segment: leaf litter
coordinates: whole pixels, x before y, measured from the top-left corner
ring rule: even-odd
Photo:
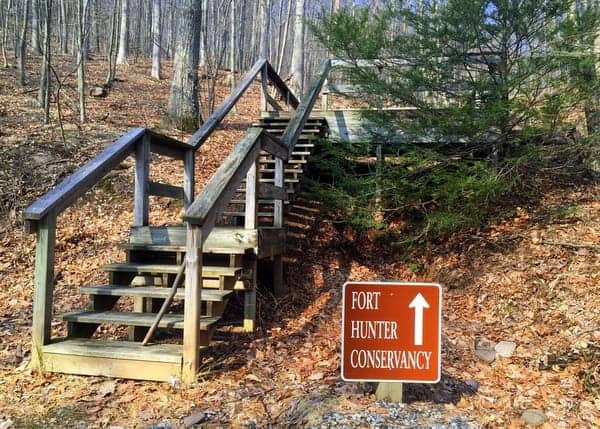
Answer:
[[[307,230],[289,239],[286,278],[291,293],[278,299],[262,288],[259,293],[258,329],[251,335],[235,327],[222,327],[203,361],[203,369],[194,388],[182,389],[175,384],[115,380],[59,374],[33,375],[29,368],[31,315],[35,237],[22,234],[21,210],[132,126],[159,126],[168,93],[168,83],[138,77],[149,73],[149,64],[141,62],[118,70],[121,79],[106,99],[90,99],[88,124],[69,128],[67,145],[61,142],[55,119],[50,126],[41,125],[41,113],[15,84],[15,69],[1,70],[0,105],[2,109],[1,190],[4,213],[0,226],[0,301],[0,426],[5,427],[298,427],[523,427],[529,414],[547,418],[541,428],[600,427],[600,365],[599,252],[593,248],[573,248],[549,243],[575,243],[600,244],[600,187],[592,182],[557,189],[550,186],[536,206],[519,208],[514,215],[485,229],[425,246],[406,256],[384,248],[371,237],[340,226],[318,213]],[[374,400],[373,385],[341,382],[339,371],[341,301],[341,286],[345,280],[373,280],[440,281],[444,286],[442,365],[444,378],[437,386],[405,385],[405,405]],[[98,266],[124,258],[118,244],[124,241],[131,222],[132,161],[128,161],[58,218],[55,284],[55,313],[83,307],[87,299],[78,292],[78,286],[106,281]],[[198,190],[203,186],[247,127],[258,117],[258,85],[242,100],[237,115],[228,117],[222,129],[197,153]],[[476,357],[476,345],[485,337],[493,346],[505,341],[516,344],[512,355],[487,363]],[[157,225],[177,222],[182,208],[166,199],[152,198],[152,222]],[[170,161],[153,164],[151,175],[168,183],[181,180],[180,166]],[[101,82],[104,64],[90,61],[88,77]],[[53,335],[65,334],[64,324],[53,320]],[[159,130],[181,140],[189,137],[169,128]],[[77,111],[66,106],[66,120],[73,122]],[[227,86],[217,88],[220,99],[228,94]],[[30,65],[31,83],[38,68]],[[109,329],[105,335],[119,335]]]

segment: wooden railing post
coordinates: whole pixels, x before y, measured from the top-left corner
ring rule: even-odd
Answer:
[[[50,341],[51,335],[51,325],[53,302],[54,264],[54,256],[56,236],[56,217],[54,213],[50,213],[37,222],[36,256],[33,301],[32,344],[32,367],[43,372],[43,356],[42,347]]]
[[[277,187],[283,188],[284,184],[284,163],[281,158],[275,157],[274,186]],[[274,199],[274,217],[273,226],[281,228],[283,225],[283,200],[279,199]]]
[[[283,259],[281,254],[279,254],[274,256],[273,261],[273,284],[275,296],[281,296],[285,294],[286,290],[283,274]],[[274,187],[284,188],[284,163],[282,159],[275,157]],[[276,199],[274,202],[274,220],[273,227],[283,228],[283,199]]]
[[[266,112],[267,111],[268,83],[268,76],[267,63],[265,63],[265,64],[261,70],[261,85],[262,89],[261,94],[260,107],[262,112]]]
[[[134,215],[133,226],[144,226],[148,225],[149,201],[149,174],[150,152],[150,136],[146,133],[142,139],[137,142],[135,157],[136,162],[135,165],[134,202]]]
[[[324,113],[325,112],[328,110],[328,93],[327,93],[323,91],[321,93],[321,109]],[[328,84],[328,79],[325,79],[325,80],[322,86],[326,88]]]
[[[256,229],[258,226],[257,214],[258,198],[258,161],[255,161],[249,169],[246,175],[246,192],[245,215],[245,229]],[[246,267],[251,271],[250,287],[245,290],[244,297],[244,330],[247,332],[253,332],[255,323],[256,307],[257,268],[257,255],[250,255]]]
[[[184,157],[184,182],[183,186],[184,190],[184,209],[187,209],[192,203],[194,199],[195,175],[195,151],[191,149],[186,151]]]
[[[185,286],[184,321],[183,346],[183,357],[182,380],[185,384],[190,385],[195,381],[199,365],[200,331],[201,305],[202,275],[202,228],[198,225],[194,225],[187,223]]]

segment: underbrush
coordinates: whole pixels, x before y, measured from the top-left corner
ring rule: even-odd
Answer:
[[[534,204],[547,188],[578,183],[586,179],[594,180],[593,161],[597,157],[598,145],[594,140],[581,138],[556,142],[542,138],[535,142],[514,142],[510,147],[510,151],[500,166],[495,165],[488,154],[482,154],[471,148],[427,145],[423,144],[382,145],[381,156],[377,156],[376,145],[367,143],[360,144],[326,140],[321,141],[304,182],[305,187],[312,196],[322,202],[324,207],[334,219],[359,230],[375,230],[383,242],[402,247],[409,247],[418,242],[435,241],[462,230],[475,229],[510,216],[518,205]]]

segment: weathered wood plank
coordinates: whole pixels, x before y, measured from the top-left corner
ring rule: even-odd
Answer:
[[[61,315],[62,319],[70,322],[83,323],[105,323],[143,327],[150,327],[154,321],[156,314],[152,313],[132,312],[100,311],[81,311],[77,312],[72,312]],[[170,313],[163,316],[159,323],[158,327],[165,328],[180,329],[184,328],[184,315]],[[218,319],[205,316],[201,316],[198,320],[198,329],[203,330],[207,330],[211,326],[218,321]]]
[[[28,220],[39,220],[52,211],[58,214],[83,194],[90,189],[107,173],[115,167],[134,151],[136,143],[144,136],[146,130],[142,128],[137,128],[128,132],[58,185],[25,209],[24,218]]]
[[[302,131],[305,124],[311,113],[322,86],[329,72],[331,65],[331,60],[324,60],[319,70],[319,71],[311,81],[307,94],[303,97],[301,102],[291,117],[288,125],[281,138],[281,141],[292,151],[296,142]]]
[[[109,272],[124,272],[142,274],[146,273],[165,274],[177,274],[179,267],[178,265],[168,264],[135,263],[134,263],[115,263],[103,265],[102,269]],[[242,268],[236,267],[210,266],[203,266],[202,274],[206,277],[220,277],[224,276],[235,277]]]
[[[134,216],[133,225],[138,226],[148,225],[149,205],[148,184],[150,156],[150,138],[146,135],[136,144],[136,159],[135,168],[134,191]]]
[[[142,380],[172,382],[181,378],[181,364],[177,363],[149,361],[130,359],[108,358],[93,357],[84,355],[73,355],[57,354],[50,352],[45,354],[45,371],[80,375],[97,376]]]
[[[144,347],[141,344],[124,341],[115,341],[91,339],[69,339],[59,338],[44,347],[44,352],[51,353],[69,355],[87,355],[102,358],[133,359],[141,361],[151,361],[181,363],[182,355],[182,349],[181,345],[171,344],[155,344]]]
[[[155,196],[159,196],[177,199],[184,199],[184,188],[172,185],[155,182],[148,182],[148,191],[149,195]]]
[[[80,292],[85,294],[96,295],[121,296],[128,296],[132,297],[137,296],[149,298],[165,298],[170,294],[170,289],[166,287],[142,286],[134,286],[110,285],[108,286],[90,286],[80,288]],[[232,293],[229,291],[202,289],[202,301],[221,301]],[[174,298],[180,300],[184,299],[184,287],[178,289]]]
[[[212,177],[199,196],[184,214],[184,220],[189,223],[201,225],[212,223],[218,214],[232,198],[249,169],[260,153],[260,137],[263,129],[255,127],[250,127],[243,137]],[[211,218],[211,222],[206,221]]]
[[[242,254],[249,250],[258,248],[258,235],[257,230],[246,229],[241,227],[214,227],[203,244],[203,253],[225,253]],[[184,251],[186,244],[186,231],[185,227],[135,227],[131,229],[129,247],[134,250],[136,245],[141,246],[159,246],[156,250],[161,250],[160,245],[164,251]]]
[[[181,345],[171,344],[155,344],[144,347],[139,343],[83,339],[64,339],[55,341],[51,344],[44,346],[45,366],[44,371],[84,375],[113,377],[159,381],[172,381],[181,377],[182,350]]]
[[[286,161],[289,159],[290,152],[280,139],[267,131],[263,131],[261,139],[261,149],[276,157],[280,158]]]
[[[199,366],[200,328],[201,306],[202,276],[202,229],[196,225],[188,224],[187,229],[186,267],[184,317],[183,350],[183,355],[182,378],[184,383],[191,384],[196,380],[196,376]]]
[[[259,74],[267,60],[265,59],[259,59],[247,73],[244,78],[240,81],[234,90],[223,102],[196,132],[189,140],[187,144],[192,145],[196,151],[205,141],[208,137],[220,123],[225,116],[233,107],[253,82],[255,77]]]
[[[56,234],[56,220],[53,214],[47,215],[38,222],[36,249],[36,259],[34,285],[32,327],[32,365],[34,369],[43,370],[43,360],[42,347],[50,341],[53,302],[54,262]]]

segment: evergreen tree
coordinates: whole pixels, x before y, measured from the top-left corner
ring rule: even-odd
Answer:
[[[354,200],[341,211],[359,224],[374,225],[373,211],[382,209],[383,214],[409,213],[420,222],[422,235],[436,236],[462,227],[480,224],[496,208],[496,203],[519,183],[528,167],[540,168],[540,162],[556,162],[556,156],[547,156],[552,143],[561,143],[561,158],[569,152],[572,162],[581,161],[581,153],[573,148],[575,126],[583,121],[583,114],[595,111],[594,96],[598,90],[593,49],[598,10],[592,6],[585,8],[571,0],[424,0],[416,10],[394,6],[376,15],[368,10],[349,12],[343,10],[321,18],[320,25],[313,29],[322,43],[338,58],[346,60],[349,68],[344,75],[348,84],[360,88],[360,95],[375,109],[364,114],[371,125],[372,143],[384,144],[383,151],[391,161],[357,177],[356,171],[341,168],[343,178],[330,176],[329,184],[319,185],[319,192],[327,192],[330,202],[336,194]],[[405,107],[411,112],[402,114],[386,107]],[[401,146],[386,143],[397,139],[403,135]],[[366,145],[363,155],[374,151],[374,147]],[[331,170],[334,160],[330,157],[325,161]],[[375,195],[381,193],[378,199],[383,206],[374,203]]]

